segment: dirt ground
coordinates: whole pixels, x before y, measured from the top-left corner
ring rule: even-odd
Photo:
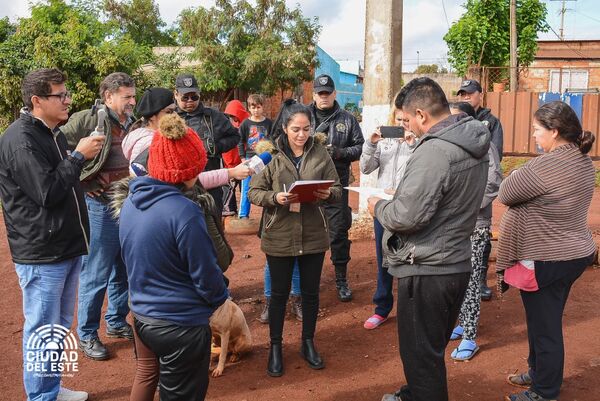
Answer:
[[[228,364],[222,377],[211,379],[207,399],[213,401],[319,400],[324,401],[379,401],[383,393],[392,392],[405,382],[398,352],[395,311],[384,325],[373,331],[363,329],[362,324],[373,312],[371,301],[376,281],[376,271],[374,241],[369,238],[353,242],[349,277],[355,300],[343,305],[335,296],[333,268],[329,262],[325,263],[321,286],[321,313],[317,328],[316,343],[326,363],[326,368],[319,371],[310,370],[299,355],[301,324],[290,317],[286,320],[284,339],[285,375],[280,378],[270,378],[265,374],[269,328],[257,320],[263,305],[262,300],[264,255],[260,252],[259,241],[254,235],[238,235],[229,237],[236,253],[235,262],[228,272],[232,294],[243,310],[253,335],[254,351],[235,364]],[[451,343],[447,350],[447,364],[450,399],[454,401],[486,401],[499,400],[514,389],[504,382],[506,375],[526,368],[527,340],[523,308],[517,291],[512,289],[502,298],[483,303],[479,338],[480,352],[469,362],[453,362],[448,355],[457,343]],[[600,312],[598,297],[600,290],[600,271],[590,267],[574,286],[565,312],[564,329],[566,348],[565,380],[562,388],[561,401],[596,401],[600,399]],[[21,350],[22,322],[21,295],[5,236],[4,224],[0,224],[0,280],[2,284],[0,318],[2,325],[0,332],[0,400],[23,400]],[[131,341],[106,339],[103,321],[100,334],[113,355],[109,361],[99,362],[80,357],[80,370],[74,377],[63,380],[66,387],[88,391],[92,401],[127,401],[134,373],[135,363]],[[600,191],[596,191],[589,221],[596,238],[600,242]],[[499,220],[504,208],[495,204],[495,220]],[[493,264],[488,277],[489,285],[493,285]]]

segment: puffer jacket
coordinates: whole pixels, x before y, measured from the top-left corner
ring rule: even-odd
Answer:
[[[488,154],[491,133],[482,123],[462,114],[448,117],[434,126],[420,141],[408,162],[404,175],[392,200],[376,202],[375,216],[385,229],[382,241],[384,257],[384,267],[388,268],[389,273],[399,278],[418,275],[445,275],[472,271],[470,235],[474,229],[486,185],[489,161]]]
[[[335,101],[333,114],[319,124],[326,131],[317,131],[318,126],[313,126],[313,132],[324,132],[327,137],[326,145],[331,145],[340,149],[340,156],[333,159],[342,186],[348,186],[350,179],[350,166],[353,161],[359,160],[362,150],[363,143],[365,142],[359,123],[353,115],[340,107],[337,101]],[[316,125],[317,117],[317,110],[316,106],[313,102],[309,107],[313,116],[313,124]]]
[[[211,239],[217,255],[217,262],[222,271],[226,272],[233,260],[234,252],[226,239],[220,216],[218,214],[214,200],[210,194],[203,188],[199,185],[195,185],[192,189],[183,193],[186,197],[201,206],[204,216],[208,233]],[[114,218],[118,220],[123,205],[129,193],[129,184],[134,177],[128,177],[114,183],[111,187],[111,191],[110,196],[111,200],[110,205]]]
[[[139,156],[141,152],[150,147],[153,138],[154,130],[147,127],[140,127],[140,128],[133,130],[126,135],[121,144],[122,148],[125,158],[131,162]]]
[[[499,160],[502,161],[503,155],[503,128],[501,122],[492,114],[490,109],[484,108],[479,108],[476,113],[476,118],[487,126],[491,133],[491,141],[495,146],[498,152]]]
[[[309,138],[305,146],[305,150],[299,172],[283,149],[283,136],[276,139],[276,150],[271,161],[262,172],[253,176],[250,185],[248,196],[251,203],[263,207],[265,211],[263,216],[264,220],[261,235],[261,248],[264,253],[273,256],[298,256],[325,252],[329,247],[328,222],[323,209],[323,201],[314,202],[301,204],[300,212],[290,212],[289,207],[281,205],[275,201],[276,193],[284,191],[284,184],[287,188],[297,180],[332,180],[336,182],[330,187],[331,195],[327,201],[332,204],[340,200],[342,188],[335,167],[324,146],[316,143],[313,138]]]

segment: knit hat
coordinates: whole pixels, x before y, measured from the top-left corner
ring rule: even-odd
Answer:
[[[205,168],[207,161],[207,155],[202,142],[194,130],[186,126],[184,120],[175,113],[162,117],[159,125],[159,130],[155,132],[149,151],[148,166],[149,176],[168,183],[175,184],[190,180],[198,175]]]
[[[162,110],[174,103],[173,92],[165,88],[155,87],[154,88],[150,88],[145,91],[142,96],[136,107],[136,113],[142,117],[149,118],[157,114]]]

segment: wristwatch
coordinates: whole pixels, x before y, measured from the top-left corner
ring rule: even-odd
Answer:
[[[74,163],[80,167],[82,167],[85,161],[85,158],[83,154],[78,151],[72,151],[69,157]]]

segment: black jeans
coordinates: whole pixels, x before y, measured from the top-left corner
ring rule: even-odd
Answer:
[[[400,394],[402,401],[448,401],[448,396],[445,361],[445,349],[457,320],[470,277],[470,273],[431,276],[414,276],[398,279],[397,318],[400,354],[404,369],[407,385],[402,387]]]
[[[271,344],[282,344],[283,330],[287,302],[291,286],[292,276],[295,260],[298,259],[303,312],[302,329],[302,339],[314,339],[319,303],[319,286],[324,257],[324,253],[319,253],[293,257],[280,257],[267,255],[267,259],[271,276],[271,300],[269,306],[269,324]]]
[[[529,348],[529,373],[533,381],[531,389],[541,396],[547,399],[557,399],[559,394],[563,379],[564,357],[564,347],[562,327],[562,318],[566,302],[572,285],[592,262],[592,257],[559,262],[543,262],[535,261],[536,278],[540,287],[538,291],[530,292],[521,291],[521,296],[526,314]]]
[[[160,401],[201,401],[205,399],[209,381],[208,371],[210,360],[211,330],[209,326],[194,326],[186,327],[168,323],[150,324],[134,319],[135,328],[141,340],[159,359],[159,385]]]
[[[348,205],[348,190],[343,189],[340,201],[333,204],[326,203],[324,206],[329,225],[329,231],[331,251],[331,260],[334,266],[346,266],[350,260],[350,248],[351,242],[348,238],[348,232],[351,227],[352,221],[352,214],[351,209]]]

